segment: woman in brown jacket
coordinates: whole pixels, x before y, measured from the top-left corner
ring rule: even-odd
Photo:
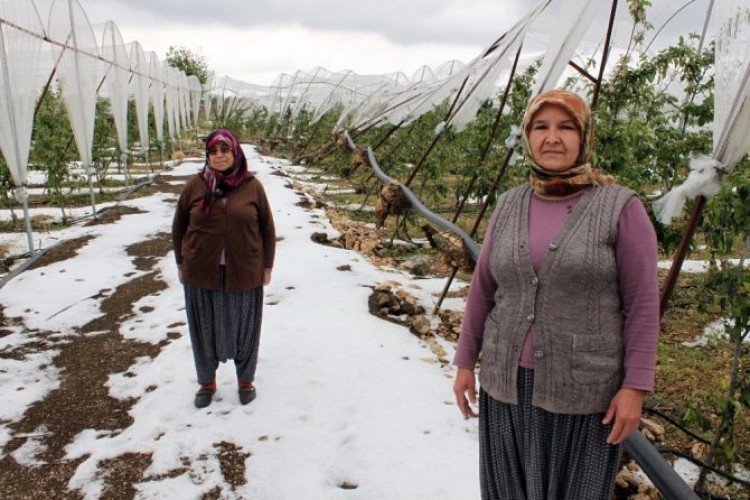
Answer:
[[[263,286],[270,283],[275,251],[276,234],[271,209],[261,182],[248,169],[247,161],[235,135],[227,129],[217,129],[206,137],[206,162],[201,172],[189,178],[179,198],[173,221],[172,237],[179,278],[184,286],[187,317],[198,380],[200,386],[194,401],[195,407],[202,408],[210,404],[216,389],[216,371],[220,362],[234,359],[240,404],[247,404],[255,398],[256,392],[253,382],[257,363],[263,304]]]

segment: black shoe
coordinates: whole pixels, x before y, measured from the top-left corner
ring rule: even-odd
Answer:
[[[240,387],[238,390],[239,400],[242,405],[246,405],[255,399],[256,395],[256,390],[254,386],[247,387]]]
[[[211,404],[214,393],[216,392],[215,389],[206,388],[202,388],[195,394],[194,405],[198,408],[205,408]]]

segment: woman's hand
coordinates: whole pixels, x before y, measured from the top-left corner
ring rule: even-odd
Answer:
[[[181,284],[184,284],[184,281],[182,269],[182,265],[178,265],[177,267],[178,273],[178,278]]]
[[[272,271],[271,269],[264,269],[263,280],[263,284],[265,285],[269,285],[271,281]]]
[[[619,444],[625,441],[628,436],[638,428],[645,396],[645,391],[635,389],[621,388],[613,398],[606,413],[602,424],[607,425],[614,421],[612,429],[607,439],[607,443],[612,444]]]
[[[477,405],[476,377],[473,370],[462,368],[458,368],[453,389],[458,407],[465,419],[477,416],[469,404]]]

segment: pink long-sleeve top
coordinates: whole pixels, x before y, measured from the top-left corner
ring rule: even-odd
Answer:
[[[655,232],[644,206],[637,197],[633,197],[626,205],[619,217],[616,253],[619,287],[624,317],[623,333],[624,355],[623,363],[624,377],[622,387],[649,391],[653,391],[657,343],[659,328],[659,303],[657,269],[657,244]],[[493,243],[493,231],[497,215],[496,211],[491,218],[473,275],[467,299],[458,345],[453,364],[461,368],[473,369],[479,357],[483,338],[485,320],[494,305],[494,295],[497,285],[489,269]],[[549,245],[561,228],[574,205],[580,200],[580,196],[559,200],[550,200],[532,196],[529,214],[529,242],[533,269],[539,271]],[[525,368],[534,368],[533,345],[533,333],[530,329],[526,335],[521,354],[520,365]]]

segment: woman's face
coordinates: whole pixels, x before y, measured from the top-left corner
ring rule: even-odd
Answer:
[[[230,146],[223,142],[219,141],[215,145],[208,149],[208,161],[209,167],[219,172],[223,172],[231,168],[234,164],[234,155]]]
[[[532,157],[538,166],[550,171],[564,171],[576,165],[581,151],[581,132],[572,116],[562,107],[552,104],[545,104],[533,116],[530,124],[528,138]]]

